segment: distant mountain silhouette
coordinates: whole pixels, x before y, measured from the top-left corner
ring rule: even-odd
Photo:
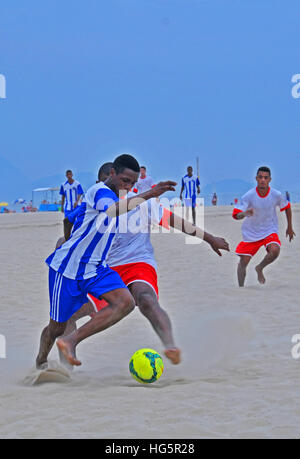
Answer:
[[[27,191],[30,190],[30,182],[23,174],[19,169],[14,166],[7,160],[0,156],[0,201],[6,201],[10,203],[16,199],[21,198],[27,198]]]
[[[54,187],[59,187],[66,179],[63,173],[52,176],[42,177],[32,182],[26,178],[20,170],[14,166],[7,160],[0,156],[0,201],[7,201],[11,205],[16,199],[23,198],[29,201],[32,197],[32,190],[37,188]],[[81,183],[85,191],[96,182],[96,174],[89,172],[83,172],[73,177]]]

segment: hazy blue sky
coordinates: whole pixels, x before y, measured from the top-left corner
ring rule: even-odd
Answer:
[[[300,100],[292,97],[292,76],[300,72],[300,48],[299,44],[300,0],[135,0],[2,0],[0,8],[0,73],[6,77],[7,99],[0,99],[0,156],[19,168],[29,180],[62,173],[67,169],[96,172],[100,164],[124,152],[131,153],[148,166],[150,174],[156,179],[181,177],[190,163],[195,164],[196,155],[200,155],[200,175],[205,184],[232,177],[251,181],[258,165],[266,164],[272,167],[276,185],[296,187],[299,180],[300,158]]]

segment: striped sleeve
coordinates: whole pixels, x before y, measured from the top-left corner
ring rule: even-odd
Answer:
[[[116,194],[111,190],[107,188],[100,188],[96,193],[94,199],[94,209],[98,210],[100,212],[104,212],[116,202],[120,201],[119,200]]]

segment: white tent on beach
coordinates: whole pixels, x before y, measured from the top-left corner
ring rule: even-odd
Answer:
[[[54,199],[55,193],[59,191],[61,189],[58,187],[46,187],[44,188],[37,188],[33,190],[32,191],[32,206],[34,206],[34,201],[35,193],[42,193],[42,197],[41,201],[45,200],[46,201],[51,204],[55,203],[54,202]]]

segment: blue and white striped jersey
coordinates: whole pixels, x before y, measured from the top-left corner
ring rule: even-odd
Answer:
[[[80,183],[76,180],[71,184],[70,184],[68,180],[66,182],[61,185],[60,191],[60,195],[65,196],[64,211],[71,211],[74,209],[74,205],[77,200],[78,196],[79,195],[83,195],[84,193],[83,189]]]
[[[70,239],[47,258],[46,262],[51,268],[60,273],[67,278],[77,280],[88,279],[97,275],[97,269],[103,267],[107,267],[107,259],[119,222],[119,217],[113,218],[108,216],[105,211],[115,202],[119,200],[116,194],[102,182],[100,182],[89,189],[86,194],[80,207]]]
[[[200,186],[200,182],[197,176],[193,175],[190,177],[186,174],[182,179],[182,187],[184,187],[183,194],[184,192],[184,197],[185,199],[194,198],[197,196],[197,187]]]

